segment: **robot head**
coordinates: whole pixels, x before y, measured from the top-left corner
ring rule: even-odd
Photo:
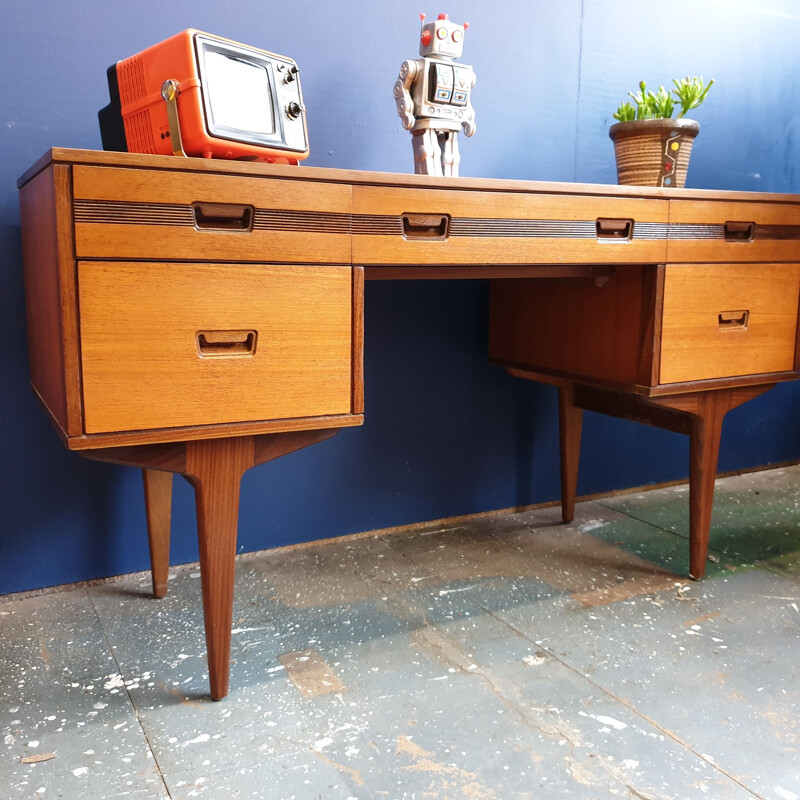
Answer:
[[[446,14],[440,14],[436,20],[425,24],[425,16],[423,13],[420,17],[422,23],[419,54],[424,57],[428,56],[452,59],[462,56],[464,33],[470,24],[466,23],[462,25],[451,22]]]

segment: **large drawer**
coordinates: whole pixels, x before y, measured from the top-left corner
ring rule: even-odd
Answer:
[[[350,263],[350,213],[351,189],[349,185],[297,180],[77,165],[73,169],[73,190],[76,254],[78,258],[192,260],[276,261],[298,263]]]
[[[723,261],[800,261],[800,203],[693,200],[670,200],[670,227],[667,256],[669,262]]]
[[[668,200],[650,198],[600,197],[563,194],[524,193],[355,185],[353,189],[353,263],[367,265],[461,265],[652,262],[664,262],[666,255]]]
[[[78,263],[81,360],[85,433],[89,434],[351,413],[352,334],[352,270],[348,267],[312,266],[261,266],[238,264],[87,262]]]
[[[791,371],[795,369],[798,304],[800,293],[800,264],[694,264],[668,265],[665,270],[660,368],[660,384]]]

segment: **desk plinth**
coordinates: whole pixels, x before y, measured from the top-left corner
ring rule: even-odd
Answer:
[[[34,389],[66,445],[88,457],[143,468],[154,594],[166,593],[172,473],[183,475],[195,486],[211,696],[219,700],[228,690],[234,559],[241,474],[253,466],[317,442],[363,420],[363,286],[366,279],[493,278],[489,357],[519,377],[553,383],[559,388],[563,518],[573,518],[582,412],[588,408],[681,431],[690,435],[691,576],[700,578],[704,572],[720,431],[725,412],[798,373],[797,319],[800,288],[800,197],[792,196],[396,175],[72,150],[52,150],[20,179],[31,377]]]

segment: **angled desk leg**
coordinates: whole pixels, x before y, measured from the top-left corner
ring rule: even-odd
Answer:
[[[690,577],[698,581],[705,575],[717,467],[723,420],[727,412],[773,388],[775,384],[766,384],[693,393],[664,398],[651,398],[652,404],[673,409],[688,416],[690,423],[689,485],[690,489]]]
[[[574,384],[566,383],[558,386],[561,488],[562,521],[569,524],[574,518],[575,503],[579,465],[583,410],[574,404]]]
[[[509,368],[508,372],[515,376],[557,385],[559,395],[559,415],[561,460],[562,520],[569,523],[574,516],[583,410],[589,410],[686,434],[690,437],[689,477],[690,497],[689,529],[690,533],[690,577],[699,581],[705,574],[717,466],[723,419],[727,412],[771,389],[775,384],[766,384],[714,389],[667,396],[648,397],[526,371],[518,368]]]
[[[237,537],[240,481],[244,472],[254,465],[252,437],[189,441],[186,446],[186,463],[184,475],[195,489],[201,579],[208,664],[212,699],[218,700],[228,694],[236,544]]]
[[[165,595],[168,564],[171,473],[181,473],[195,488],[202,590],[211,697],[216,701],[227,695],[229,687],[230,653],[240,482],[242,476],[248,469],[333,436],[339,429],[324,429],[249,436],[209,439],[175,443],[133,446],[84,451],[83,455],[91,459],[143,468],[151,550],[154,591],[158,597]]]
[[[155,598],[161,598],[166,595],[168,577],[171,516],[172,487],[173,479],[172,473],[149,469],[142,469],[143,476],[153,591]]]
[[[571,402],[575,409],[590,410],[690,435],[689,477],[690,497],[689,531],[690,535],[690,578],[701,580],[705,573],[717,466],[723,419],[728,411],[771,389],[774,384],[727,388],[658,397],[647,397],[577,384],[565,389],[560,388],[565,404]],[[571,460],[567,467],[571,476],[567,485],[568,495],[562,498],[562,509],[574,509],[578,451],[580,444],[580,418],[571,411],[561,416],[561,424],[566,423],[567,429],[561,431],[562,453],[566,449]]]

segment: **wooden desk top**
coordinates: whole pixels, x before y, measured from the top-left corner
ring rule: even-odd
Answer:
[[[51,163],[74,164],[199,172],[210,174],[287,178],[296,181],[315,181],[395,187],[411,187],[508,192],[606,196],[611,197],[637,197],[671,199],[746,200],[780,203],[800,203],[800,194],[710,190],[706,189],[674,189],[596,184],[465,177],[445,178],[411,174],[377,172],[319,167],[283,165],[239,161],[167,156],[62,148],[51,148],[18,179],[18,186],[22,186]]]

